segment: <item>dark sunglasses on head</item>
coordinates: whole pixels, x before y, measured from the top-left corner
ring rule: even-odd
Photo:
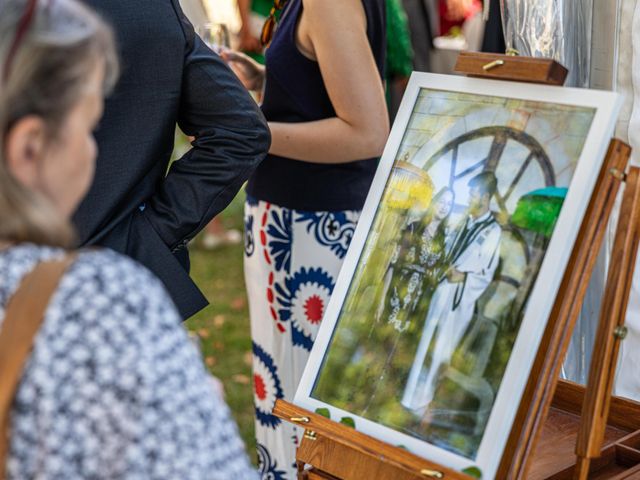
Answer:
[[[3,82],[7,80],[16,53],[23,39],[30,27],[34,18],[38,0],[28,0],[26,3],[25,10],[18,24],[15,37],[8,52],[8,54],[4,64],[3,75]]]
[[[266,47],[272,40],[276,25],[277,21],[276,18],[276,12],[282,10],[285,6],[288,0],[274,0],[274,4],[270,11],[270,13],[263,27],[261,35],[261,41],[262,45]]]

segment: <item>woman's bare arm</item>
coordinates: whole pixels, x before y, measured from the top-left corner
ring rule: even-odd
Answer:
[[[259,39],[253,36],[251,29],[251,0],[237,0],[239,14],[241,21],[241,27],[239,32],[240,42],[238,48],[244,51],[259,52],[262,50]]]
[[[319,163],[342,163],[379,156],[382,152],[389,132],[389,123],[383,86],[366,34],[366,17],[361,0],[341,0],[337,2],[329,2],[325,0],[303,0],[304,8],[297,33],[298,48],[308,56],[318,61],[325,85],[336,113],[336,117],[311,122],[295,123],[270,122],[272,137],[271,153],[288,158]]]

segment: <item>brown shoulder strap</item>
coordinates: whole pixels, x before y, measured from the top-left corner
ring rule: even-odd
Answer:
[[[18,384],[22,375],[22,371],[32,349],[35,336],[41,326],[46,309],[64,273],[76,258],[73,253],[58,261],[50,261],[41,263],[30,273],[24,277],[17,291],[8,303],[4,319],[0,328],[0,480],[4,480],[6,473],[6,465],[9,442],[9,415]]]

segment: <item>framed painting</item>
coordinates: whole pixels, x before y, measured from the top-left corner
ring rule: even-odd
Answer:
[[[419,73],[413,74],[404,98],[293,403],[354,426],[357,430],[457,470],[476,468],[488,479],[495,475],[557,293],[613,131],[621,100],[615,93]]]

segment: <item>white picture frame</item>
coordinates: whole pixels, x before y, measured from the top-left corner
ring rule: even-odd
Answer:
[[[394,445],[401,446],[424,458],[461,471],[472,466],[478,468],[485,478],[493,478],[498,467],[542,336],[600,170],[621,104],[620,96],[611,92],[576,89],[422,73],[414,73],[411,77],[348,252],[329,303],[294,400],[295,404],[311,411],[323,411],[336,421],[347,417],[353,420],[357,430]],[[475,98],[480,103],[488,99],[490,111],[493,99],[501,99],[523,105],[525,117],[527,108],[556,109],[574,108],[581,112],[589,111],[592,116],[589,125],[583,127],[584,133],[566,195],[546,247],[535,281],[530,288],[523,314],[511,352],[477,446],[472,455],[464,454],[385,425],[335,405],[336,400],[315,398],[313,389],[322,378],[325,358],[331,355],[330,347],[340,325],[341,315],[360,262],[390,177],[400,158],[417,157],[427,143],[452,137],[435,128],[421,148],[421,137],[409,128],[418,124],[418,116],[443,115],[447,100],[458,96],[466,101]],[[438,94],[449,95],[439,102],[439,113],[421,112],[416,111],[419,100]],[[442,129],[456,128],[443,120]],[[471,111],[481,116],[473,106]],[[560,137],[567,132],[557,131]]]

